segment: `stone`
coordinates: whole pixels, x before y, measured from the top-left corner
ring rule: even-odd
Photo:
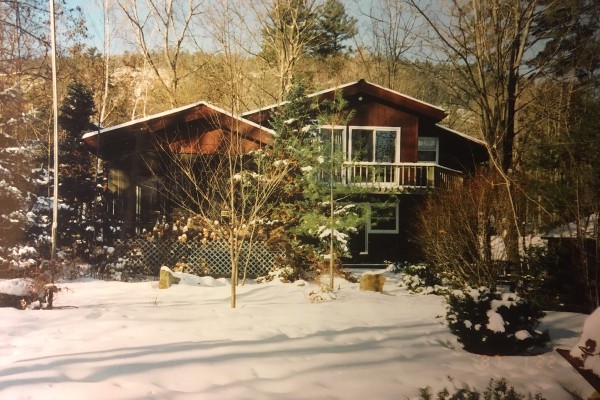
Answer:
[[[378,274],[365,273],[361,277],[359,282],[359,286],[360,290],[365,291],[373,291],[383,293],[384,286],[386,281],[386,277],[382,275]]]
[[[174,276],[172,271],[168,268],[166,267],[162,267],[160,271],[159,288],[160,289],[166,289],[170,287],[171,285],[179,283],[180,279]]]

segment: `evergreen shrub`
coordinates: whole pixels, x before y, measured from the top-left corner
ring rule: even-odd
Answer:
[[[488,400],[546,400],[539,392],[534,395],[530,393],[526,395],[517,392],[514,387],[508,385],[506,379],[502,378],[497,380],[491,379],[488,385],[483,393],[474,388],[466,386],[451,394],[446,388],[438,392],[435,398],[439,400],[477,400],[481,399]],[[420,400],[430,400],[433,398],[429,387],[420,389]]]
[[[454,291],[447,296],[447,312],[446,319],[451,332],[457,336],[465,350],[473,353],[489,355],[508,355],[523,354],[531,350],[536,346],[540,346],[550,339],[546,333],[541,333],[536,330],[540,320],[545,314],[531,302],[513,293],[504,293],[492,292],[488,288],[482,287],[478,289],[471,289],[467,291]]]
[[[431,266],[423,263],[420,264],[404,263],[401,267],[400,271],[402,274],[400,285],[405,288],[411,293],[434,294],[443,294],[447,292],[447,288],[443,286],[443,283]]]

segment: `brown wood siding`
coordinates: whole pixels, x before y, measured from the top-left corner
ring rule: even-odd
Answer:
[[[417,137],[419,126],[419,120],[418,116],[406,112],[363,94],[360,102],[357,97],[349,100],[351,110],[355,110],[355,115],[348,125],[353,126],[364,126],[401,127],[401,142],[400,146],[401,150],[400,159],[401,162],[416,162],[417,158]]]

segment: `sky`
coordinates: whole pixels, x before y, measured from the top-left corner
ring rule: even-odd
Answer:
[[[102,50],[104,46],[104,23],[103,6],[104,0],[66,0],[67,7],[81,7],[85,19],[89,36],[89,46]],[[128,24],[123,21],[119,21],[116,27],[113,26],[111,40],[113,42],[111,46],[113,52],[118,53],[124,50],[135,50],[133,39],[128,33]],[[372,0],[345,0],[346,12],[359,20],[359,32],[366,32],[366,19],[363,14],[369,7]],[[118,7],[117,0],[109,0],[113,7]],[[137,0],[140,4],[144,1]],[[210,2],[215,0],[206,0]]]

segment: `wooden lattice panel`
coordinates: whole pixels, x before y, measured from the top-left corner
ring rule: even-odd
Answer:
[[[171,268],[179,267],[185,272],[201,276],[208,275],[218,277],[231,275],[231,265],[228,247],[226,242],[211,242],[206,244],[194,243],[183,243],[176,240],[167,240],[151,241],[143,239],[128,239],[120,242],[118,246],[119,255],[123,260],[123,270],[132,275],[151,275],[158,276],[161,266],[167,266]],[[285,256],[281,250],[268,248],[264,243],[254,243],[248,252],[249,245],[243,245],[239,267],[241,275],[248,256],[250,257],[247,274],[251,277],[266,275],[273,266],[277,259]]]

